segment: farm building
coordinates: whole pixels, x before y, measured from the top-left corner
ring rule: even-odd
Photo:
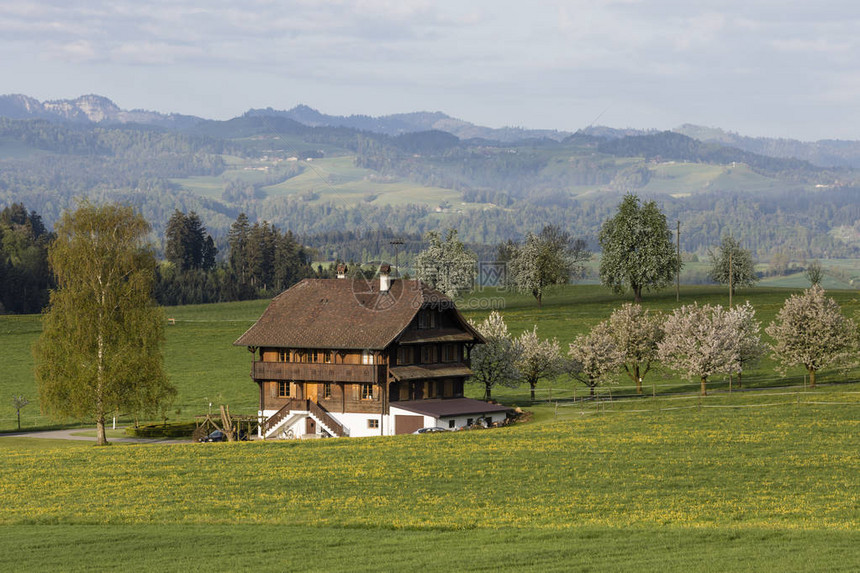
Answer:
[[[483,341],[480,334],[467,323],[450,299],[418,280],[391,279],[389,266],[383,265],[377,279],[349,278],[304,280],[274,298],[259,320],[233,344],[247,347],[254,354],[251,376],[259,387],[260,436],[265,438],[366,436],[410,433],[425,427],[452,429],[482,421],[493,423],[505,420],[509,408],[467,398],[463,394],[464,381],[470,376],[469,351]]]

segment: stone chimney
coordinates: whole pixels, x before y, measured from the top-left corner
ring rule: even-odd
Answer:
[[[390,275],[391,269],[390,265],[386,263],[381,265],[379,270],[380,286],[380,292],[386,292],[390,290],[391,282]]]
[[[338,279],[345,279],[347,275],[346,275],[348,268],[345,264],[339,264],[336,269],[337,275],[336,275]]]

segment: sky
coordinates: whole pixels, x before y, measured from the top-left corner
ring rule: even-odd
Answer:
[[[21,93],[43,100],[64,99],[91,93],[107,96],[122,108],[182,113],[226,120],[258,106],[285,110],[301,103],[332,115],[374,115],[435,110],[479,125],[572,131],[592,125],[670,130],[685,123],[716,127],[746,135],[803,139],[860,139],[860,3],[849,1],[745,0],[587,0],[583,1],[439,0],[278,1],[274,0],[59,0],[0,0],[0,94]]]

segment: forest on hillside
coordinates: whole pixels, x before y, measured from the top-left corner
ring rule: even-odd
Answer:
[[[481,250],[553,223],[586,240],[594,250],[600,225],[611,215],[625,191],[657,200],[670,221],[680,221],[682,250],[703,255],[729,233],[764,261],[777,254],[798,258],[860,256],[860,208],[857,204],[859,174],[849,169],[825,169],[800,160],[768,157],[667,132],[609,138],[577,134],[562,140],[532,139],[511,143],[460,139],[446,132],[432,131],[390,136],[341,127],[310,127],[284,117],[249,116],[223,122],[207,121],[179,130],[129,125],[69,125],[40,120],[0,120],[0,207],[19,203],[40,214],[48,228],[79,196],[133,204],[153,226],[156,245],[163,250],[163,232],[173,212],[196,212],[203,219],[221,253],[225,252],[229,227],[244,212],[252,223],[265,221],[311,245],[322,258],[380,258],[391,250],[375,249],[363,237],[385,230],[413,238],[447,227],[458,229],[461,239]],[[361,175],[354,185],[362,191],[361,200],[344,200],[349,184],[331,187],[343,177],[336,171],[322,173],[313,161],[344,157]],[[385,201],[391,182],[414,187],[411,200]],[[305,175],[312,182],[285,193],[276,191]],[[202,193],[186,182],[204,179],[212,182],[212,192]],[[430,199],[435,190],[447,190],[460,201]]]

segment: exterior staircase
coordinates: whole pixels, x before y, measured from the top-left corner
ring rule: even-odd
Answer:
[[[334,437],[348,437],[348,431],[322,407],[310,400],[304,400],[292,399],[277,412],[268,418],[261,426],[261,435],[265,438],[277,437],[279,431],[292,425],[300,419],[309,416],[314,419],[321,429],[325,430],[330,435]]]

